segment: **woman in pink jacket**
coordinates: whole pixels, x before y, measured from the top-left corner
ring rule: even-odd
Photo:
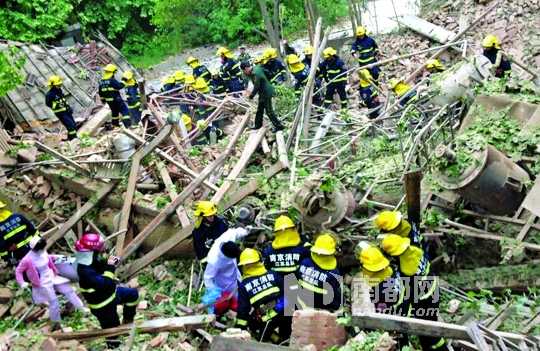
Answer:
[[[35,304],[48,303],[49,309],[49,315],[52,322],[52,330],[60,329],[60,306],[56,292],[61,293],[75,309],[82,310],[83,304],[81,300],[71,286],[68,279],[57,275],[58,271],[53,262],[52,258],[47,252],[45,248],[46,244],[46,240],[37,236],[30,241],[29,245],[31,249],[21,260],[16,269],[16,280],[23,289],[30,285],[24,279],[24,273],[32,286],[32,297]]]

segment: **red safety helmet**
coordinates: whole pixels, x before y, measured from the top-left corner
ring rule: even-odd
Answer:
[[[86,233],[75,243],[75,247],[77,251],[82,252],[96,251],[99,252],[104,250],[105,242],[101,235],[94,233]]]

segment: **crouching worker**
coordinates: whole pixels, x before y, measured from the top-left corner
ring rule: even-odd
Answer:
[[[85,233],[76,243],[77,269],[79,277],[79,282],[80,290],[87,303],[92,313],[98,320],[103,329],[116,327],[120,325],[120,321],[117,310],[118,305],[123,305],[123,324],[133,323],[135,315],[139,297],[137,289],[122,287],[118,286],[118,280],[113,274],[120,258],[111,255],[106,262],[100,257],[100,253],[104,251],[105,245],[104,239],[100,235],[92,233]],[[120,341],[108,339],[107,344],[109,348],[115,348],[120,346]]]
[[[288,338],[290,334],[290,319],[288,328],[285,327],[286,323],[283,319],[284,300],[281,279],[279,275],[271,271],[267,271],[263,263],[259,252],[250,248],[246,248],[240,255],[238,264],[241,268],[242,272],[242,280],[239,284],[238,295],[238,311],[236,322],[237,327],[248,328],[256,336],[257,340],[270,341],[275,343]],[[282,335],[283,331],[289,335]],[[279,335],[277,330],[279,327]]]
[[[218,215],[217,205],[210,201],[199,201],[196,205],[194,211],[195,220],[194,229],[192,233],[194,248],[197,259],[205,264],[207,255],[215,240],[228,230],[229,226],[227,222],[223,217]]]
[[[70,284],[68,279],[60,276],[51,256],[46,252],[46,240],[37,236],[33,236],[29,244],[31,249],[22,259],[19,263],[16,269],[16,279],[18,283],[23,289],[31,285],[32,289],[32,299],[35,304],[47,303],[49,308],[49,316],[52,324],[51,329],[53,331],[61,328],[60,323],[61,319],[60,304],[56,292],[60,293],[65,296],[72,308],[82,310],[83,304]],[[29,282],[25,281],[25,275]]]

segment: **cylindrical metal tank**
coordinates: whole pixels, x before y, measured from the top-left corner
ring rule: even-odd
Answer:
[[[468,168],[457,177],[450,177],[440,174],[437,175],[437,179],[443,188],[454,191],[459,194],[467,201],[478,206],[495,215],[511,215],[518,209],[524,198],[525,194],[525,185],[530,179],[526,171],[520,167],[502,153],[489,144],[484,150],[474,153],[473,157],[477,160]],[[452,152],[446,148],[444,147],[438,149],[438,157],[443,157],[452,158]]]

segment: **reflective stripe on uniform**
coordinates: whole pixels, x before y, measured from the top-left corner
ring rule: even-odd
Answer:
[[[423,295],[419,297],[419,300],[424,300],[431,296],[436,291],[438,284],[438,277],[434,277],[433,283],[432,284],[429,290]],[[421,281],[425,280],[429,277],[426,276],[422,276],[424,277],[421,277]]]
[[[114,101],[114,98],[103,98],[104,101]]]
[[[88,304],[88,307],[91,309],[98,309],[102,308],[106,306],[110,303],[113,302],[116,296],[116,290],[111,296],[102,302],[97,304]]]
[[[6,256],[8,253],[7,251],[3,251],[5,252],[0,252],[0,257]]]
[[[318,287],[306,282],[307,281],[301,280],[299,281],[299,285],[311,291],[324,295],[328,293],[327,290]]]
[[[116,278],[113,272],[109,271],[105,271],[102,275],[102,276],[115,280]]]
[[[27,228],[26,225],[22,225],[11,231],[7,233],[4,237],[5,241],[6,240],[12,237],[18,233],[26,229]]]
[[[77,133],[77,131],[75,130],[70,130],[72,131],[68,131],[68,135],[76,135]]]
[[[81,287],[79,287],[79,291],[83,293],[91,293],[95,292],[95,289],[93,288],[86,289]]]
[[[127,303],[126,302],[125,306],[137,306],[139,302],[139,297],[136,301]]]
[[[277,312],[273,309],[269,311],[263,316],[262,317],[262,321],[265,322],[269,321],[270,320],[276,316],[277,316]]]
[[[236,320],[236,324],[240,326],[247,326],[248,322],[245,320],[237,318]]]
[[[128,107],[132,109],[140,106],[142,104],[139,102],[134,103],[136,104],[129,105],[128,103]]]
[[[250,303],[253,304],[258,301],[265,297],[266,297],[274,293],[279,293],[279,288],[274,286],[257,294],[250,298]]]
[[[445,346],[446,342],[445,338],[440,338],[438,342],[434,345],[433,345],[429,348],[436,350],[434,349],[438,349],[444,346]]]
[[[282,272],[288,272],[286,273],[295,272],[298,268],[298,266],[293,266],[289,267],[277,267],[272,269],[273,271]]]
[[[24,240],[18,243],[16,246],[17,249],[22,247],[29,243],[32,239],[35,236],[33,235],[31,236],[30,236]],[[36,233],[37,235],[37,232]]]

